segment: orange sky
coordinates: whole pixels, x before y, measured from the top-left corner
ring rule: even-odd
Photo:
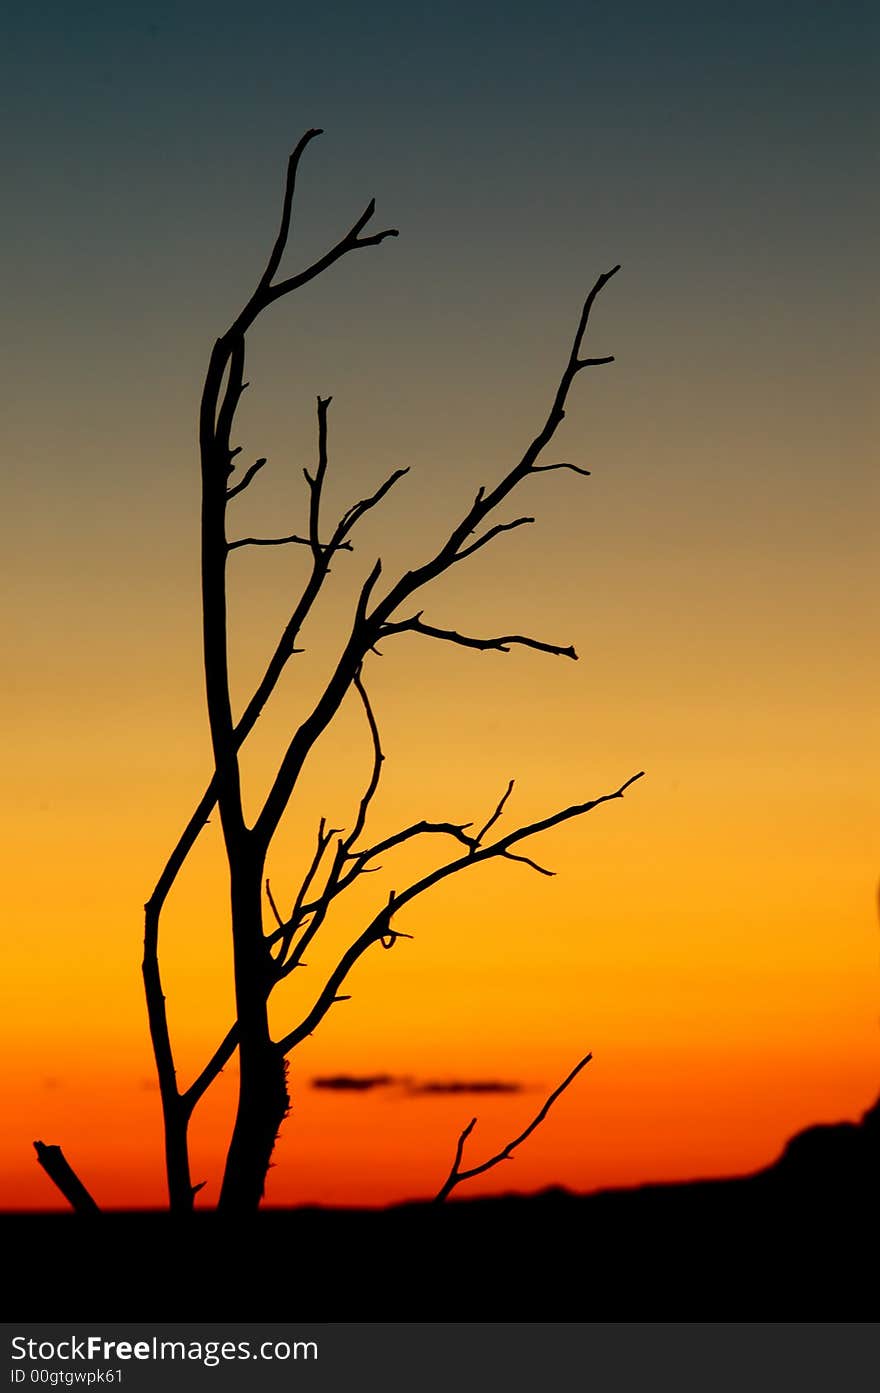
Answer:
[[[401,239],[351,258],[297,299],[274,307],[254,335],[237,438],[271,463],[234,507],[233,535],[303,527],[302,465],[314,462],[314,396],[333,393],[327,509],[333,517],[404,463],[412,471],[360,530],[243,760],[254,813],[287,732],[318,691],[361,580],[379,554],[389,579],[426,554],[475,494],[504,474],[544,420],[587,288],[602,270],[624,263],[598,305],[588,348],[618,362],[577,379],[553,455],[591,469],[532,479],[498,519],[534,512],[536,525],[499,539],[424,596],[425,620],[483,635],[514,630],[578,648],[578,664],[535,653],[479,654],[400,636],[365,671],[387,755],[373,839],[419,818],[483,822],[514,776],[506,827],[610,790],[644,768],[628,796],[533,844],[552,881],[515,864],[479,869],[424,897],[398,924],[415,939],[369,954],[350,980],[352,993],[292,1060],[293,1105],[268,1183],[270,1202],[382,1203],[433,1194],[445,1176],[461,1126],[480,1115],[468,1155],[476,1161],[518,1131],[586,1049],[595,1059],[514,1161],[469,1188],[582,1188],[747,1171],[772,1161],[790,1134],[813,1121],[859,1117],[880,1084],[876,490],[868,386],[877,353],[863,290],[874,270],[857,104],[858,33],[777,24],[773,7],[723,33],[675,19],[643,49],[614,15],[597,28],[567,10],[538,35],[525,9],[504,7],[505,49],[457,45],[452,11],[377,28],[372,68],[306,62],[283,14],[269,53],[239,58],[264,40],[222,5],[212,7],[210,82],[184,25],[141,45],[123,13],[76,34],[77,64],[15,18],[20,73],[52,73],[52,107],[16,145],[9,219],[11,361],[2,552],[11,599],[4,616],[4,959],[0,990],[3,1078],[0,1207],[61,1206],[33,1157],[32,1140],[60,1143],[101,1204],[154,1206],[164,1201],[159,1111],[140,985],[141,907],[211,770],[200,674],[195,419],[206,353],[250,290],[273,232],[287,144],[316,121],[329,127],[303,167],[291,265],[302,265],[349,226],[372,192]],[[212,824],[174,890],[163,927],[162,959],[182,1082],[189,1082],[232,1019],[224,870]],[[292,899],[320,817],[350,825],[369,765],[363,719],[352,701],[314,755],[269,861],[275,892]],[[236,704],[240,709],[290,608],[303,557],[285,549],[234,553],[230,567]],[[340,914],[278,1001],[277,1032],[293,1026],[369,907],[425,861],[398,856]],[[235,1091],[232,1067],[193,1122],[193,1174],[215,1202]],[[362,1094],[315,1091],[311,1078],[342,1073],[414,1080],[503,1080],[522,1091],[494,1096],[415,1096],[402,1084]],[[313,54],[334,51],[331,22],[316,15]]]
[[[718,608],[726,558],[703,564],[705,583],[690,612],[708,611],[719,631],[682,641],[682,586],[673,564],[656,574],[636,556],[626,591],[641,598],[622,643],[620,600],[603,601],[608,567],[569,547],[542,551],[537,532],[508,542],[499,594],[488,595],[488,557],[467,610],[480,633],[479,607],[528,617],[527,630],[575,639],[584,656],[577,665],[536,654],[478,655],[400,639],[367,672],[388,758],[374,817],[376,838],[418,817],[484,820],[511,773],[517,778],[509,825],[614,787],[642,766],[647,776],[621,801],[546,835],[533,852],[558,873],[550,882],[517,865],[479,869],[428,895],[399,922],[416,939],[367,958],[352,979],[353,1000],[337,1008],[293,1061],[294,1112],[285,1127],[268,1193],[273,1202],[377,1203],[429,1194],[443,1178],[459,1128],[477,1112],[473,1159],[519,1130],[583,1051],[596,1058],[516,1161],[473,1187],[596,1186],[747,1170],[770,1161],[791,1132],[816,1119],[859,1115],[876,1093],[878,968],[866,748],[869,683],[809,660],[838,628],[831,596],[822,611],[761,610],[757,569],[739,585],[732,609]],[[8,1104],[2,1159],[6,1203],[33,1207],[57,1203],[29,1151],[32,1138],[60,1142],[101,1202],[120,1206],[163,1202],[158,1111],[140,991],[140,906],[206,764],[193,653],[136,671],[137,632],[116,629],[104,609],[111,680],[94,687],[70,633],[60,636],[57,686],[32,685],[10,761],[10,950],[4,980]],[[162,942],[170,1009],[184,1082],[201,1064],[231,1017],[222,863],[212,826],[171,898]],[[317,757],[269,865],[277,895],[291,897],[320,813],[345,824],[369,766],[361,718],[351,705]],[[294,1023],[367,906],[428,861],[398,853],[311,954],[276,1014],[278,1032]],[[498,1097],[411,1098],[401,1086],[357,1095],[313,1091],[311,1077],[339,1073],[517,1081],[525,1091]],[[194,1174],[214,1199],[232,1101],[232,1070],[193,1127]],[[555,479],[547,491],[559,538],[561,494],[573,517],[614,510],[613,489]],[[268,715],[248,772],[259,789],[298,686],[291,680]],[[72,682],[81,704],[65,709],[59,695]]]

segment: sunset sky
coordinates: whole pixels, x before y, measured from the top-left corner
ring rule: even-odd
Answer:
[[[401,237],[355,254],[267,313],[249,337],[248,390],[234,438],[270,463],[231,509],[231,533],[276,535],[306,526],[304,468],[315,461],[315,396],[332,394],[327,512],[332,519],[403,464],[411,471],[357,533],[243,762],[253,816],[292,724],[309,711],[377,555],[389,580],[435,548],[481,486],[497,482],[544,423],[589,285],[622,262],[596,307],[587,349],[617,362],[578,376],[551,455],[591,470],[531,479],[497,517],[536,516],[423,595],[426,621],[480,635],[518,632],[577,647],[579,663],[532,652],[478,653],[401,635],[364,669],[387,755],[370,841],[420,818],[482,823],[515,777],[503,828],[613,790],[638,769],[646,775],[626,796],[530,845],[554,880],[513,864],[472,870],[420,901],[396,925],[415,938],[365,958],[341,1003],[291,1061],[292,1106],[269,1179],[269,1202],[374,1204],[432,1195],[445,1177],[460,1128],[478,1114],[466,1159],[476,1163],[521,1129],[582,1053],[595,1058],[518,1157],[468,1190],[594,1187],[745,1172],[771,1162],[794,1131],[816,1121],[859,1117],[880,1088],[877,489],[868,385],[876,380],[876,12],[866,4],[443,3],[60,4],[55,1],[7,16],[3,86],[4,448],[3,919],[1,1208],[63,1206],[33,1157],[33,1139],[59,1143],[102,1205],[163,1204],[160,1114],[140,981],[142,906],[212,770],[202,688],[198,578],[197,402],[210,347],[251,294],[276,232],[286,155],[307,127],[325,128],[303,157],[287,270],[308,265],[376,198],[375,228],[399,227]],[[224,868],[215,817],[174,890],[163,926],[162,961],[182,1084],[198,1071],[233,1018]],[[353,700],[316,751],[268,863],[275,892],[292,901],[321,816],[350,827],[370,764],[364,720]],[[229,561],[236,703],[246,700],[306,575],[299,548],[239,550]],[[298,1022],[366,912],[439,851],[392,859],[339,914],[273,1011],[279,1036]],[[192,1172],[214,1204],[235,1100],[231,1066],[194,1118]],[[312,1087],[312,1080],[343,1075],[392,1081],[356,1091]],[[477,1095],[424,1087],[477,1082],[517,1086]]]

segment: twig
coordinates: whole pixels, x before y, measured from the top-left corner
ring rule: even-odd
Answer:
[[[549,1096],[539,1111],[526,1128],[513,1140],[507,1143],[498,1153],[479,1165],[465,1170],[461,1169],[465,1142],[475,1127],[477,1119],[473,1118],[459,1136],[454,1159],[448,1177],[434,1199],[435,1203],[443,1203],[457,1185],[486,1172],[505,1160],[511,1159],[513,1151],[532,1134],[545,1118],[556,1099],[567,1089],[580,1072],[592,1058],[592,1053],[588,1053],[578,1063],[563,1081]]]
[[[369,511],[380,503],[395,484],[409,472],[409,466],[396,469],[379,487],[373,494],[349,507],[343,515],[338,524],[331,547],[340,547],[341,539],[349,534],[358,521]]]
[[[284,967],[288,952],[293,938],[304,917],[303,904],[329,844],[338,829],[326,829],[326,819],[322,817],[319,823],[315,853],[301,884],[289,920],[268,938],[270,944],[280,937],[280,945],[275,960],[276,971]]]
[[[227,502],[246,489],[254,477],[267,462],[267,458],[263,457],[256,460],[248,469],[240,481],[226,491],[226,498]],[[230,453],[233,455],[240,452],[240,446],[238,450]]]
[[[181,1104],[186,1108],[186,1116],[189,1117],[200,1099],[213,1081],[218,1076],[237,1049],[239,1033],[237,1021],[229,1029],[212,1056],[201,1072],[181,1097]]]
[[[276,546],[294,544],[306,546],[310,545],[309,539],[294,534],[288,536],[273,538],[266,538],[246,537],[227,543],[229,551],[246,546]]]
[[[316,564],[320,562],[322,551],[319,534],[320,510],[321,497],[328,461],[327,430],[327,414],[332,397],[322,398],[318,395],[317,400],[318,430],[318,463],[315,476],[311,476],[307,469],[302,470],[310,491],[309,523],[309,540]]]
[[[472,555],[500,534],[514,530],[522,526],[535,523],[534,517],[524,516],[507,523],[495,525],[473,543],[456,553],[454,560],[459,561]]]
[[[362,668],[353,676],[353,685],[360,699],[367,722],[371,740],[373,757],[371,772],[367,786],[361,799],[353,828],[343,844],[345,855],[349,856],[351,847],[363,831],[370,805],[378,787],[385,755],[382,750],[379,731],[374,712],[362,678]]]
[[[535,465],[531,468],[533,473],[550,472],[558,470],[569,470],[579,475],[586,477],[592,476],[590,471],[567,461],[548,465]]]
[[[475,838],[475,846],[479,847],[487,833],[496,823],[499,819],[507,802],[511,795],[514,788],[515,781],[511,778],[505,791],[488,821],[478,833]]]
[[[291,155],[288,162],[279,230],[269,256],[267,264],[258,284],[258,290],[268,290],[280,264],[288,239],[291,221],[296,178],[301,157],[308,144],[324,132],[319,128],[312,128],[304,133]]]
[[[517,854],[508,851],[503,853],[504,859],[525,864],[538,873],[546,877],[554,877],[556,873],[542,866],[534,860],[526,856]]]
[[[526,647],[543,652],[576,660],[577,654],[573,646],[561,646],[519,635],[506,635],[494,638],[480,639],[464,635],[454,630],[445,630],[423,623],[420,612],[407,620],[384,623],[379,632],[379,639],[398,633],[412,632],[443,641],[479,650],[509,652],[512,645]]]
[[[265,890],[268,902],[272,911],[279,929],[283,931],[285,927],[285,922],[282,917],[276,903],[271,890],[269,877],[265,881]]]

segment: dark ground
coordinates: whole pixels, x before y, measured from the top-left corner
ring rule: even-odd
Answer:
[[[383,1211],[267,1210],[247,1229],[223,1224],[209,1212],[175,1224],[164,1214],[6,1215],[0,1218],[7,1292],[5,1320],[223,1321],[466,1320],[542,1321],[689,1320],[857,1321],[878,1317],[878,1159],[880,1155],[880,1102],[860,1122],[810,1128],[790,1141],[780,1161],[751,1177],[574,1195],[556,1189],[534,1196],[403,1206]]]

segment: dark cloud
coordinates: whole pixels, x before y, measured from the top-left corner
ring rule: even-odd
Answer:
[[[509,1094],[521,1092],[524,1086],[520,1082],[497,1080],[430,1080],[426,1081],[410,1083],[409,1092],[421,1095],[498,1094]]]
[[[365,1092],[394,1085],[398,1080],[389,1075],[378,1075],[356,1076],[345,1074],[317,1077],[311,1080],[311,1087],[317,1089],[348,1092]]]
[[[399,1087],[408,1096],[483,1095],[513,1094],[524,1091],[524,1085],[520,1082],[491,1079],[479,1080],[450,1079],[444,1080],[420,1080],[407,1076],[395,1076],[384,1074],[358,1076],[358,1075],[339,1074],[312,1078],[310,1082],[312,1088],[323,1090],[356,1093],[366,1093],[377,1089]]]

